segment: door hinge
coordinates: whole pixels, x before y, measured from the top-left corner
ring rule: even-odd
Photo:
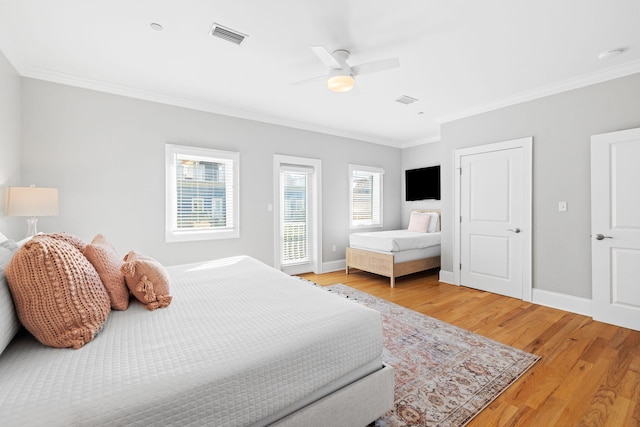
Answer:
[[[460,216],[460,223],[462,223],[462,216]]]
[[[460,262],[459,267],[460,272],[462,269],[462,265]]]

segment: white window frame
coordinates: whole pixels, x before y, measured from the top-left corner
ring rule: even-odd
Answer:
[[[383,227],[383,183],[384,169],[377,167],[349,164],[349,219],[350,229],[375,228],[379,228]],[[353,176],[355,172],[363,172],[378,175],[378,184],[377,188],[373,188],[373,191],[378,191],[379,206],[377,206],[378,212],[372,212],[372,217],[378,219],[377,222],[374,218],[370,221],[354,220],[353,204],[354,194]],[[377,207],[372,206],[372,210]]]
[[[177,242],[220,239],[239,238],[239,153],[219,150],[170,144],[165,144],[165,242]],[[178,201],[176,178],[177,178],[176,159],[178,155],[191,157],[195,160],[211,161],[215,162],[220,160],[231,161],[233,166],[233,175],[231,181],[231,186],[227,185],[227,191],[232,199],[232,203],[226,205],[228,217],[232,218],[230,227],[221,227],[182,229],[177,229],[177,199]]]

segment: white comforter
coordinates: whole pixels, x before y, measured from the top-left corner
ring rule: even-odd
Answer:
[[[320,393],[381,367],[382,337],[381,315],[377,312],[286,275],[249,257],[235,257],[205,263],[170,267],[172,303],[169,307],[150,312],[135,302],[126,312],[112,312],[96,339],[79,350],[47,348],[27,334],[13,341],[0,357],[0,422],[1,426],[72,425],[199,425],[232,426],[263,425]]]
[[[441,232],[427,233],[413,232],[405,230],[390,230],[388,231],[354,233],[350,235],[350,247],[387,252],[396,252],[414,249],[421,249],[441,244]]]

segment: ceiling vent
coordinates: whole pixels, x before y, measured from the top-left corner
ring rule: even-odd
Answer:
[[[230,42],[239,45],[243,42],[247,35],[231,29],[220,25],[216,23],[214,23],[210,31],[210,35]]]
[[[418,99],[409,96],[403,95],[394,101],[396,101],[396,102],[407,105],[411,104],[418,101]]]

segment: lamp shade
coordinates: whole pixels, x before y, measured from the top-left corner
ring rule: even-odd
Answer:
[[[47,216],[54,216],[59,214],[58,197],[58,189],[54,188],[43,188],[32,186],[30,187],[9,187],[7,190],[5,204],[5,212],[6,216],[22,216],[26,217]]]

